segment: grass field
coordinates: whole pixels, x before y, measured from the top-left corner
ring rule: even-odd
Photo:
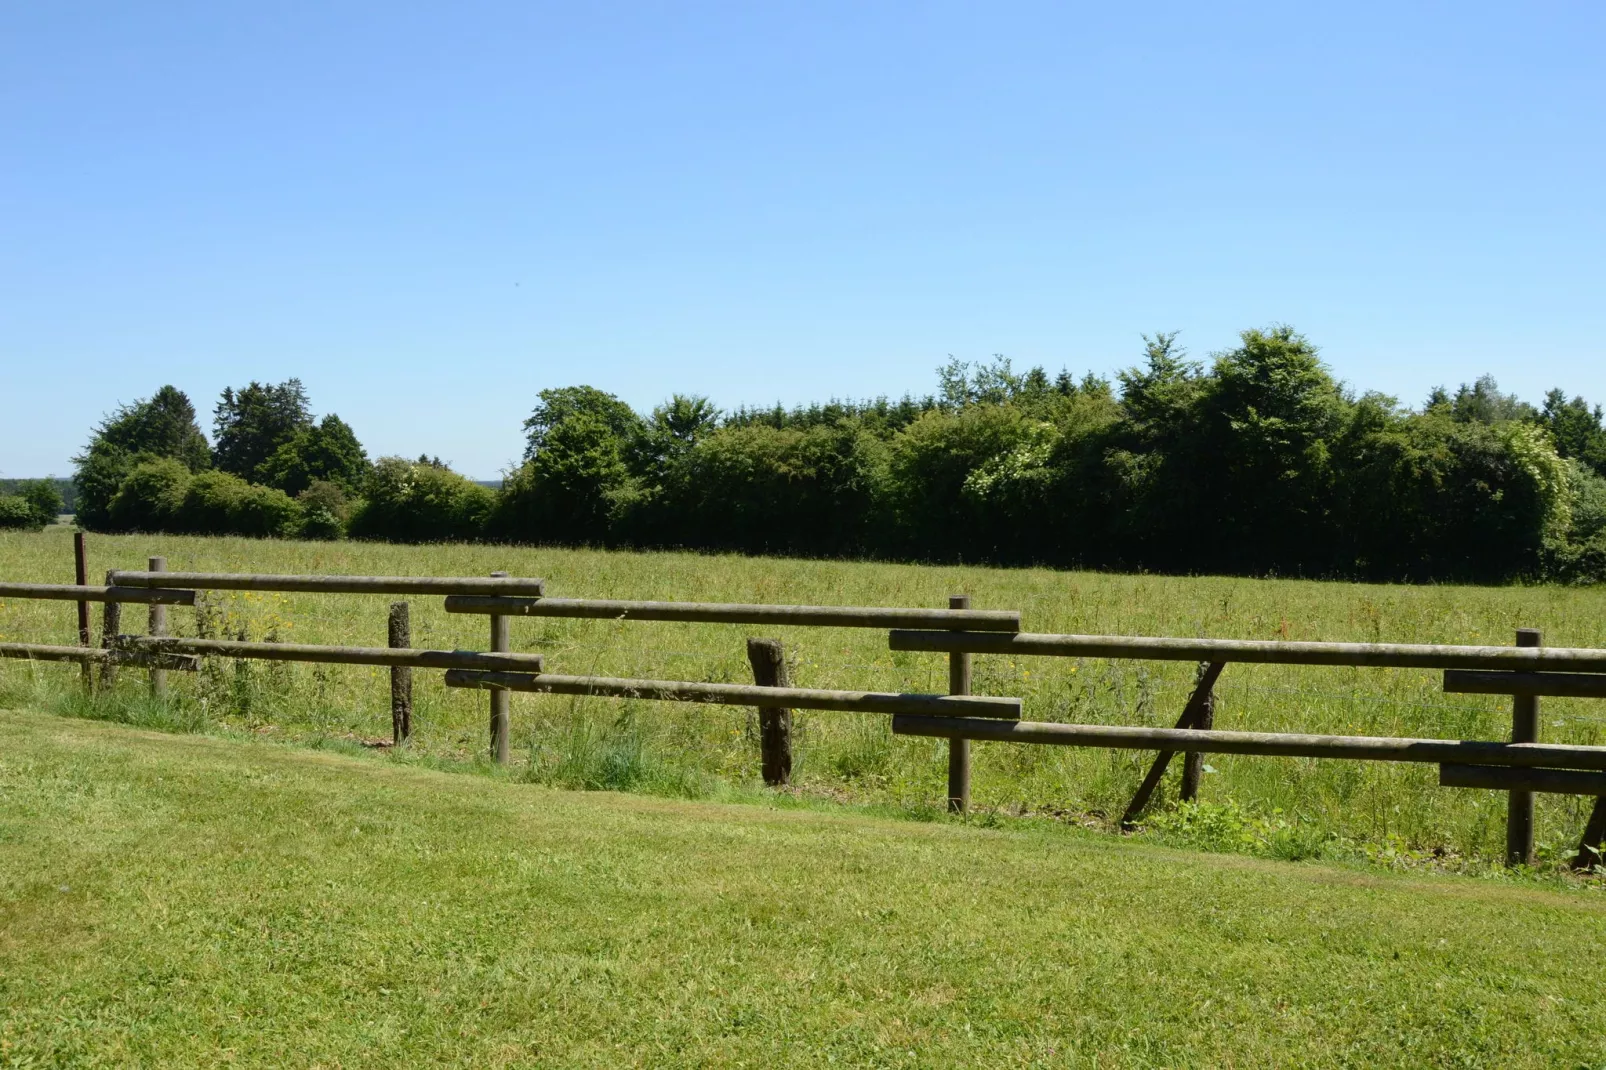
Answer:
[[[1550,645],[1606,646],[1606,589],[1543,587],[1406,587],[1274,579],[1190,578],[464,545],[416,547],[151,536],[90,537],[92,573],[143,566],[147,554],[165,554],[172,569],[481,576],[495,569],[545,577],[552,595],[941,607],[949,594],[967,592],[978,608],[1019,608],[1027,630],[1188,636],[1509,644],[1517,626],[1540,627]],[[1181,841],[1289,857],[1366,856],[1480,866],[1503,850],[1504,798],[1496,793],[1439,789],[1434,766],[1212,757],[1199,812],[1178,817],[1160,807],[1158,824]],[[513,700],[517,781],[709,798],[750,790],[758,781],[755,714],[739,709],[520,695]],[[0,663],[0,705],[61,709],[159,726],[247,732],[303,740],[388,738],[387,678],[381,670],[253,664],[214,667],[197,678],[175,678],[173,704],[160,710],[142,702],[139,673],[126,673],[119,696],[93,710],[73,696],[76,668]],[[1509,735],[1509,699],[1443,695],[1434,672],[1232,665],[1218,687],[1218,728],[1498,739]],[[751,627],[521,619],[512,626],[516,649],[543,651],[552,671],[722,681],[750,681],[743,641]],[[1029,719],[1158,725],[1173,724],[1191,685],[1191,664],[977,657],[976,691],[1024,696]],[[938,741],[893,738],[883,717],[801,713],[795,777],[802,792],[922,812],[943,795],[946,750]],[[1059,812],[1093,823],[1120,812],[1152,754],[977,744],[974,798],[981,813]],[[205,612],[213,633],[230,636],[384,645],[386,598],[223,593]],[[947,684],[943,656],[888,652],[884,632],[779,629],[803,686],[942,691]],[[485,695],[444,690],[438,673],[418,672],[417,741],[398,762],[474,763],[485,749]],[[0,534],[0,578],[69,583],[72,572],[69,532],[58,527],[38,534]],[[70,643],[74,627],[69,603],[0,601],[0,637]],[[444,614],[439,599],[413,600],[414,645],[485,648],[486,618]],[[1543,738],[1559,742],[1606,744],[1606,704],[1545,699]],[[1541,857],[1551,862],[1571,854],[1586,813],[1584,799],[1540,796]],[[175,630],[194,635],[198,613],[172,610]],[[126,630],[143,629],[143,610],[129,606]]]
[[[7,1066],[962,1066],[1294,1066],[1592,1067],[1606,1062],[1600,965],[1606,955],[1606,900],[1596,891],[1275,862],[1158,848],[1044,821],[993,829],[877,818],[836,809],[721,804],[518,785],[271,743],[153,733],[123,726],[18,711],[0,713],[0,1065]]]

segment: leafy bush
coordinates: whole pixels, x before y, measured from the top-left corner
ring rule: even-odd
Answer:
[[[302,520],[301,509],[295,500],[281,490],[253,484],[248,486],[235,503],[229,517],[231,534],[264,537],[289,537],[297,534]]]
[[[761,553],[839,555],[859,552],[875,538],[874,526],[885,489],[887,465],[885,444],[849,419],[834,425],[785,430],[759,424],[721,429],[695,443],[667,475],[663,486],[637,508],[633,526],[634,541]]]
[[[337,540],[344,536],[353,508],[341,486],[332,482],[316,481],[296,497],[301,509],[300,538],[321,540]]]
[[[178,512],[178,524],[184,531],[197,534],[229,534],[235,532],[234,523],[240,509],[240,504],[249,487],[248,483],[237,476],[218,470],[213,470],[196,475],[189,483]]]
[[[348,531],[354,537],[409,542],[468,541],[481,537],[496,499],[493,492],[442,465],[425,462],[410,462],[397,456],[378,459],[367,481],[364,502],[353,512]]]
[[[20,490],[20,495],[34,511],[41,524],[49,524],[54,523],[63,510],[64,504],[62,495],[54,480],[40,479],[24,483]]]
[[[135,466],[123,480],[109,505],[109,520],[114,530],[136,532],[155,532],[180,530],[180,514],[192,475],[187,466],[172,457],[145,461]]]
[[[31,502],[19,495],[0,495],[0,530],[35,530],[45,526]]]

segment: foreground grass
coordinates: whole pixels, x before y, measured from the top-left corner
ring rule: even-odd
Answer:
[[[0,1065],[822,1065],[1195,1065],[1596,1066],[1606,1059],[1599,966],[1606,951],[1606,898],[1446,877],[1423,878],[1166,851],[1056,826],[996,830],[515,785],[267,744],[154,734],[102,723],[8,711],[0,716]]]
[[[1245,638],[1509,644],[1516,626],[1541,627],[1550,645],[1606,646],[1606,588],[1398,586],[1219,577],[1169,577],[469,545],[417,547],[160,536],[90,537],[91,570],[142,567],[147,554],[166,554],[173,569],[266,572],[482,575],[496,569],[546,577],[555,596],[943,606],[949,593],[969,592],[978,608],[1021,608],[1029,630]],[[1255,838],[1296,856],[1374,853],[1481,865],[1503,854],[1505,798],[1497,792],[1440,789],[1433,766],[1221,757],[1211,758],[1202,798],[1247,816],[1228,825],[1272,829],[1268,836],[1207,836],[1218,847]],[[683,797],[713,797],[760,780],[753,710],[519,695],[513,701],[516,778],[552,786],[608,788]],[[1435,672],[1232,665],[1218,687],[1217,725],[1222,728],[1479,739],[1504,739],[1510,732],[1510,702],[1494,696],[1445,696]],[[312,740],[389,737],[387,678],[382,670],[240,662],[173,680],[173,709],[140,711],[141,674],[127,673],[117,700],[129,714],[170,726]],[[515,620],[514,647],[544,653],[553,672],[722,681],[750,680],[743,639],[761,629],[658,622]],[[1170,726],[1185,702],[1194,667],[1181,663],[977,657],[976,691],[1023,696],[1029,719]],[[795,777],[802,791],[916,810],[942,798],[946,766],[943,743],[890,736],[886,718],[805,712],[798,716]],[[1119,815],[1153,756],[1149,753],[979,744],[975,749],[975,799],[980,810],[1068,813],[1086,821]],[[234,593],[213,598],[205,612],[172,610],[175,631],[291,641],[384,645],[387,598]],[[947,686],[943,656],[890,652],[882,632],[830,629],[774,629],[790,652],[793,679],[802,686],[937,691]],[[413,760],[465,764],[485,751],[485,695],[443,689],[439,673],[418,672]],[[70,532],[54,528],[38,534],[0,534],[0,578],[62,582],[72,579]],[[76,668],[0,662],[0,707],[65,708],[59,698],[75,686]],[[0,600],[0,637],[71,643],[75,634],[70,604]],[[415,645],[484,648],[486,618],[445,614],[439,599],[412,600]],[[1606,745],[1606,708],[1597,700],[1545,699],[1542,724],[1547,741]],[[1584,798],[1539,797],[1540,856],[1550,865],[1571,855],[1588,809]],[[143,610],[129,606],[124,630],[143,630]]]

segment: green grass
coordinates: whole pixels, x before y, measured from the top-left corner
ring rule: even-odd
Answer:
[[[1606,958],[1606,898],[1595,892],[1171,851],[1041,821],[1000,829],[517,785],[270,743],[160,734],[92,721],[10,711],[0,715],[0,1066],[822,1066],[1568,1066],[1606,1066],[1600,963]]]
[[[1198,578],[460,545],[419,547],[154,536],[90,537],[92,576],[164,553],[173,569],[482,576],[496,569],[547,577],[551,594],[569,596],[940,606],[951,593],[968,592],[978,608],[1019,608],[1028,630],[1188,636],[1509,644],[1517,626],[1541,627],[1550,645],[1606,646],[1606,588],[1410,586],[1272,579]],[[1171,837],[1270,854],[1356,854],[1481,866],[1503,853],[1504,797],[1494,792],[1440,789],[1433,766],[1212,757],[1199,816],[1161,819]],[[603,788],[705,798],[752,790],[759,778],[755,714],[743,709],[515,695],[515,779],[557,786]],[[161,726],[326,742],[384,739],[390,734],[384,671],[301,665],[216,665],[196,678],[174,677],[174,703],[161,710],[140,702],[140,673],[127,673],[115,700],[92,711],[71,696],[76,668],[0,663],[0,706],[64,709]],[[1217,727],[1498,740],[1510,733],[1509,699],[1444,695],[1434,672],[1232,665],[1218,687]],[[544,652],[552,671],[719,681],[750,680],[743,639],[757,629],[733,626],[530,619],[514,621],[514,647]],[[1024,697],[1030,719],[1170,726],[1185,702],[1194,667],[1178,663],[977,657],[976,690]],[[796,777],[799,792],[922,813],[943,795],[946,764],[942,742],[891,737],[885,718],[806,712],[798,716]],[[1153,756],[1148,753],[977,744],[974,800],[984,813],[1062,813],[1093,824],[1119,814]],[[216,596],[205,616],[214,635],[383,645],[387,600],[381,597],[235,594]],[[765,628],[786,642],[795,681],[803,686],[940,691],[947,685],[943,656],[890,652],[880,631]],[[416,743],[402,761],[443,764],[477,763],[485,750],[485,695],[442,688],[439,673],[417,672]],[[72,576],[69,532],[53,528],[37,534],[0,534],[0,578],[65,582]],[[0,637],[72,642],[70,604],[0,600]],[[444,614],[439,599],[413,599],[415,645],[485,647],[486,618]],[[1606,704],[1546,698],[1541,727],[1547,741],[1606,744]],[[1542,857],[1550,864],[1570,855],[1587,813],[1582,798],[1540,796],[1538,822]],[[172,623],[185,635],[201,626],[195,611],[174,609]],[[143,609],[128,606],[125,630],[143,629]],[[1158,800],[1164,816],[1177,773]],[[1248,832],[1222,835],[1222,821]]]

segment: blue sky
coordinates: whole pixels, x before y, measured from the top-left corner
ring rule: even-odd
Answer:
[[[724,407],[928,391],[948,355],[1107,373],[1138,359],[1141,332],[1178,329],[1196,357],[1230,346],[1240,328],[1288,321],[1312,337],[1340,379],[1409,401],[1486,372],[1533,401],[1552,385],[1606,402],[1605,5],[1573,4],[735,4],[337,3],[9,4],[0,17],[0,476],[64,474],[100,414],[170,382],[190,393],[206,425],[223,386],[300,376],[319,412],[339,412],[374,453],[439,454],[470,474],[490,478],[520,453],[520,424],[543,387],[591,382],[645,410],[674,391],[704,393]]]

